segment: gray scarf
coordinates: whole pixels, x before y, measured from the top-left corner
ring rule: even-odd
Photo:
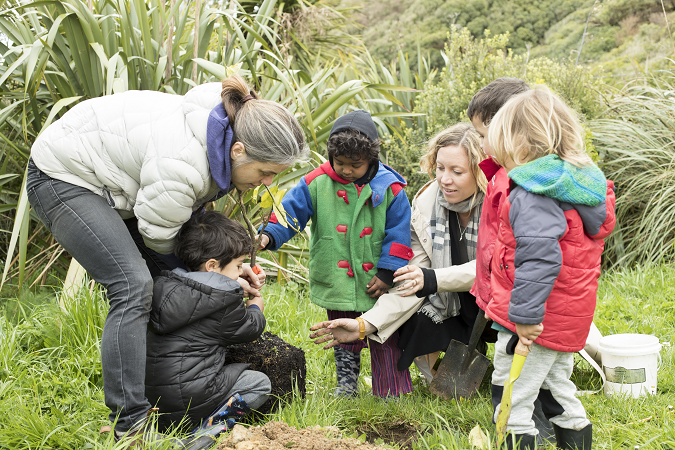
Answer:
[[[480,218],[484,196],[482,192],[463,201],[453,204],[447,202],[439,189],[430,221],[432,244],[431,266],[432,270],[452,266],[450,228],[449,219],[458,220],[458,214],[450,214],[450,210],[456,213],[464,213],[472,211],[468,224],[462,236],[461,224],[457,224],[460,231],[460,241],[466,241],[468,261],[476,260],[476,245]],[[460,300],[457,292],[442,292],[429,295],[418,312],[429,316],[434,323],[440,323],[450,317],[458,315],[460,310]]]

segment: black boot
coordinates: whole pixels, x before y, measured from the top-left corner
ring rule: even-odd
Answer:
[[[506,445],[505,448],[509,450],[536,450],[536,436],[529,434],[516,434],[508,433],[504,440]]]
[[[565,450],[590,450],[592,447],[592,424],[587,425],[587,426],[579,431],[560,427],[554,424],[555,435],[557,442],[557,448]]]
[[[532,418],[535,423],[535,427],[538,431],[537,438],[537,446],[544,447],[548,444],[556,444],[554,428],[552,424],[546,416],[542,406],[542,402],[537,398],[534,403],[534,409]]]

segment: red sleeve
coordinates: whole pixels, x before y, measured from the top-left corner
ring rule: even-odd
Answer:
[[[604,222],[600,228],[599,232],[595,235],[590,237],[595,239],[606,238],[612,232],[614,228],[616,223],[615,206],[615,201],[614,184],[612,180],[607,180],[607,193],[605,202],[606,204],[606,217]]]

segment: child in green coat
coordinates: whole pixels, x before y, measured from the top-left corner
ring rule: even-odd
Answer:
[[[305,176],[284,198],[282,203],[292,227],[284,227],[273,218],[266,228],[261,239],[261,247],[274,251],[289,240],[311,220],[310,260],[309,264],[310,296],[312,302],[327,309],[329,320],[340,318],[358,318],[361,313],[372,308],[376,300],[393,285],[394,271],[406,265],[413,255],[410,245],[410,228],[411,208],[403,188],[407,184],[399,174],[379,161],[379,139],[376,127],[369,113],[358,109],[337,119],[331,130],[328,146],[329,161]],[[351,396],[356,394],[360,363],[360,351],[368,345],[371,351],[373,394],[380,397],[396,396],[413,391],[409,370],[399,371],[395,365],[402,353],[397,344],[399,334],[395,333],[383,344],[365,340],[363,333],[359,341],[334,347],[337,373],[337,395]]]

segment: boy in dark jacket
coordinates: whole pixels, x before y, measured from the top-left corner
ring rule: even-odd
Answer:
[[[266,401],[271,390],[271,382],[265,374],[247,369],[247,364],[224,364],[228,345],[254,341],[263,333],[266,322],[263,314],[264,302],[260,296],[243,301],[243,290],[236,280],[241,273],[242,264],[252,250],[251,240],[242,225],[216,212],[198,213],[183,225],[176,237],[175,253],[190,270],[176,269],[171,272],[166,271],[154,280],[153,302],[147,338],[146,393],[148,400],[160,409],[159,425],[163,427],[180,422],[185,417],[190,425],[197,425],[227,400],[238,394],[249,408],[257,409]]]
[[[360,320],[360,313],[371,309],[379,296],[386,292],[393,283],[393,273],[412,258],[410,226],[411,208],[403,188],[407,184],[399,174],[379,161],[379,140],[376,127],[369,113],[358,109],[338,118],[332,128],[327,145],[330,160],[307,175],[284,197],[282,203],[287,214],[288,227],[275,223],[268,224],[261,239],[261,248],[276,250],[306,226],[311,219],[310,259],[309,263],[310,297],[312,302],[328,310],[328,319],[349,318]],[[359,341],[334,347],[337,373],[337,395],[356,395],[360,364],[360,351],[369,345],[371,353],[372,381],[373,394],[380,397],[396,396],[413,390],[409,370],[399,371],[395,365],[402,353],[398,346],[398,332],[382,344],[366,340],[363,332]]]

